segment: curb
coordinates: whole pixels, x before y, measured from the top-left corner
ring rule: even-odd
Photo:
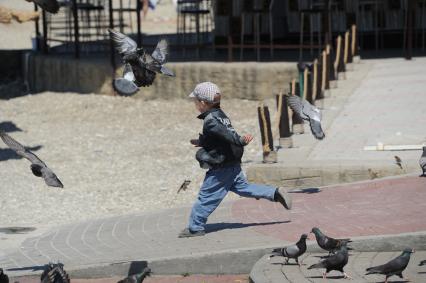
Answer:
[[[178,257],[162,258],[140,261],[131,261],[111,263],[107,263],[91,266],[78,267],[68,270],[71,278],[101,278],[117,276],[122,277],[127,276],[132,264],[138,264],[145,267],[146,262],[155,274],[160,275],[205,274],[249,274],[256,262],[266,254],[270,253],[275,246],[265,246],[247,249],[229,250],[225,251],[199,254],[185,257]],[[351,246],[354,251],[367,252],[399,251],[409,246],[417,250],[426,250],[426,231],[421,232],[408,233],[393,235],[386,235],[359,237],[352,238]],[[314,241],[308,241],[308,252],[323,252]]]

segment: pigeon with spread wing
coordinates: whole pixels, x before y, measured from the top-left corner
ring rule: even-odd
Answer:
[[[38,177],[42,177],[45,181],[45,183],[49,186],[63,188],[63,185],[54,172],[49,168],[47,166],[42,160],[33,153],[26,148],[3,131],[0,131],[0,137],[6,145],[18,154],[24,158],[28,159],[31,163],[30,167],[34,175]]]
[[[28,2],[33,2],[39,6],[44,10],[50,13],[56,14],[59,10],[60,6],[57,0],[25,0]]]

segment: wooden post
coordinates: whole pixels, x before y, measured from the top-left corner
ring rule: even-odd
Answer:
[[[327,60],[327,73],[326,84],[327,88],[325,89],[329,89],[331,87],[330,85],[330,81],[334,81],[337,80],[336,75],[333,58],[333,52],[331,44],[327,44],[326,48]]]
[[[357,34],[357,26],[354,24],[353,26],[352,24],[351,31],[352,38],[351,43],[351,49],[352,57],[354,57],[354,61],[357,62],[359,62],[359,50]]]
[[[142,47],[142,33],[141,18],[141,14],[140,16],[142,9],[142,1],[135,1],[137,2],[136,6],[136,10],[137,16],[136,14],[137,22],[137,41],[138,47]]]
[[[321,99],[324,98],[327,85],[328,73],[328,63],[327,52],[325,49],[322,53],[321,58],[322,63],[321,68],[321,76],[320,93],[320,97]]]
[[[302,63],[300,61],[297,65],[299,77],[299,96],[302,97],[303,97],[304,89],[304,66],[306,66]]]
[[[277,163],[277,156],[274,150],[273,141],[269,111],[268,107],[262,104],[258,108],[258,115],[260,128],[261,136],[263,151],[263,163]]]
[[[320,64],[318,59],[315,59],[313,65],[313,74],[312,72],[313,79],[313,83],[312,99],[315,104],[315,102],[316,100],[321,98],[321,78],[320,76],[321,72],[319,68],[320,68]]]
[[[342,37],[343,36],[339,35],[336,40],[336,56],[334,64],[335,72],[337,78],[339,79],[339,73],[343,73],[345,72],[344,57],[342,45]],[[344,78],[344,74],[342,74],[341,78]]]
[[[277,115],[279,134],[280,136],[279,141],[279,145],[284,148],[291,148],[293,144],[292,141],[290,129],[289,114],[287,100],[284,95],[281,93],[277,95],[276,94],[277,111]]]
[[[75,53],[75,57],[78,58],[80,57],[80,52],[79,33],[79,25],[78,12],[77,1],[75,0],[73,0],[73,7],[72,5],[73,11],[74,29],[74,39]]]
[[[349,31],[347,31],[345,32],[344,45],[344,61],[345,67],[348,63],[352,63],[351,62],[350,54],[351,54],[349,49],[350,43]]]

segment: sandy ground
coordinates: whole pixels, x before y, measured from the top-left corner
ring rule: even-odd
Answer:
[[[204,170],[200,168],[194,157],[196,149],[189,144],[189,140],[197,137],[203,122],[195,118],[197,114],[192,102],[188,100],[176,100],[172,101],[156,100],[146,101],[139,99],[93,95],[81,95],[70,93],[43,93],[32,96],[27,96],[0,102],[0,121],[13,121],[22,131],[10,132],[12,136],[25,145],[31,147],[41,146],[35,153],[47,163],[57,174],[65,185],[63,190],[47,187],[42,180],[32,175],[28,161],[16,158],[4,145],[0,143],[0,177],[2,181],[0,188],[0,203],[1,211],[0,226],[32,226],[41,227],[84,220],[85,219],[189,205],[193,203],[204,175]],[[258,102],[239,100],[224,100],[223,109],[228,112],[234,126],[240,134],[251,133],[259,137],[256,107]],[[244,159],[245,165],[258,158],[261,153],[260,138],[257,138],[246,149]],[[186,178],[192,181],[187,191],[176,193],[181,184]]]

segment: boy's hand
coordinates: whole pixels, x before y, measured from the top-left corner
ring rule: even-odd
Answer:
[[[198,139],[191,139],[190,142],[191,144],[197,147],[199,147],[200,146],[199,141]]]
[[[246,146],[247,145],[253,140],[253,136],[249,134],[245,135],[242,137],[244,142],[245,142]]]

